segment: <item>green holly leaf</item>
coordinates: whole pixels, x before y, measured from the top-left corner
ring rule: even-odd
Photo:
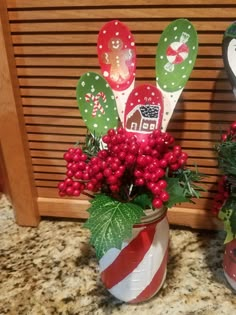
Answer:
[[[113,199],[110,197],[102,194],[98,194],[91,202],[91,206],[88,210],[90,215],[84,226],[89,229],[91,233],[90,242],[95,248],[97,256],[99,260],[110,248],[116,248],[121,249],[122,243],[124,240],[130,238],[132,235],[132,228],[134,224],[140,222],[142,215],[144,215],[142,208],[136,204],[130,203],[123,203]]]
[[[178,178],[166,178],[167,183],[167,187],[166,189],[170,197],[168,201],[164,204],[168,207],[166,208],[170,208],[172,207],[176,204],[184,202],[188,202],[189,200],[190,199],[185,196],[185,192],[184,189],[181,185]]]
[[[142,194],[137,196],[133,201],[133,203],[137,204],[138,205],[143,209],[148,209],[152,208],[152,200],[151,196],[145,193]]]

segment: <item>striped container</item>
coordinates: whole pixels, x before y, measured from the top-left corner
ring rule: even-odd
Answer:
[[[132,238],[123,242],[121,250],[114,248],[110,249],[99,261],[101,276],[102,281],[110,293],[118,299],[130,303],[138,303],[149,299],[159,291],[165,280],[167,268],[169,237],[169,224],[166,215],[166,209],[160,209],[156,210],[148,210],[140,224],[133,226]]]
[[[223,261],[223,267],[225,276],[228,282],[233,289],[236,290],[236,239],[235,239],[225,245],[225,251]]]

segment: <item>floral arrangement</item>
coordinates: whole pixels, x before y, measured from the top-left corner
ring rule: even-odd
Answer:
[[[204,176],[198,172],[197,167],[191,171],[186,166],[188,156],[179,145],[174,145],[175,139],[167,132],[163,132],[157,129],[150,133],[145,144],[138,141],[136,137],[127,133],[123,127],[110,129],[101,139],[88,134],[84,147],[77,145],[68,149],[64,154],[64,158],[67,163],[65,180],[59,183],[58,187],[60,196],[72,196],[77,197],[82,194],[91,196],[91,206],[88,210],[90,215],[85,225],[91,232],[91,243],[95,246],[97,257],[101,258],[104,253],[112,247],[121,248],[122,241],[131,236],[133,225],[138,223],[145,214],[145,209],[154,209],[163,207],[170,208],[176,204],[183,202],[193,202],[192,197],[199,198],[199,191],[203,189],[196,184]]]
[[[213,214],[217,217],[224,222],[224,227],[226,234],[225,243],[229,242],[236,238],[236,120],[230,126],[226,132],[222,134],[221,140],[215,147],[218,159],[218,164],[219,168],[223,174],[220,178],[218,184],[218,189],[217,193],[214,198],[214,201],[212,209]]]
[[[136,50],[134,37],[126,25],[117,20],[110,21],[103,26],[98,35],[97,46],[98,58],[102,74],[88,72],[81,76],[78,82],[76,90],[76,96],[80,113],[90,133],[86,138],[85,145],[72,147],[65,152],[64,157],[67,163],[66,179],[58,184],[59,195],[77,197],[83,194],[90,196],[91,207],[88,209],[89,217],[84,226],[92,231],[90,241],[94,245],[99,260],[109,249],[114,247],[120,249],[123,241],[131,238],[133,225],[140,223],[147,209],[166,209],[183,202],[193,202],[192,198],[198,198],[202,188],[196,183],[201,180],[203,175],[199,173],[197,167],[190,169],[186,167],[188,155],[176,144],[172,135],[165,131],[180,95],[192,71],[197,54],[198,40],[196,31],[192,24],[186,19],[177,19],[168,25],[162,34],[157,49],[155,61],[156,67],[156,85],[144,84],[135,87],[136,57]]]

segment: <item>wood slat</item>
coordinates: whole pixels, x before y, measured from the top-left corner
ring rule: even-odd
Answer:
[[[41,56],[59,56],[57,55],[64,56],[87,56],[87,58],[93,57],[97,55],[96,45],[86,46],[86,43],[81,43],[81,45],[77,45],[53,46],[48,45],[44,46],[37,45],[33,46],[14,46],[14,52],[17,57],[22,56],[34,55]],[[210,45],[212,46],[207,45],[203,46],[199,46],[198,52],[198,56],[218,57],[222,57],[222,49],[220,45]],[[141,46],[137,46],[137,55],[142,57],[143,55],[147,55],[150,57],[155,58],[156,50],[156,45],[145,45]],[[88,61],[89,64],[89,58]]]
[[[21,67],[26,66],[37,66],[35,67],[44,66],[51,66],[49,67],[55,66],[62,67],[70,66],[83,67],[88,61],[86,57],[66,57],[68,58],[62,57],[51,58],[33,57],[16,57],[15,61],[17,66]],[[197,59],[195,64],[195,68],[203,67],[212,68],[223,68],[223,62],[222,58],[201,58]],[[144,58],[140,57],[142,58],[137,58],[137,69],[147,67],[154,68],[154,63],[153,59],[148,57]],[[98,66],[98,57],[91,57],[89,60],[89,65],[96,67]]]
[[[36,68],[32,67],[33,68],[18,68],[17,71],[18,76],[34,76],[41,77],[39,76],[48,77],[69,77],[80,78],[85,72],[89,71],[96,72],[100,72],[100,68],[83,68],[85,69],[77,68],[52,68],[48,67],[43,68],[43,67]],[[205,69],[204,72],[204,78],[209,79],[226,78],[225,72],[220,69]],[[136,77],[139,78],[145,78],[143,77],[153,78],[153,82],[155,83],[155,69],[141,69],[136,71]],[[197,69],[193,69],[190,78],[193,79],[202,78],[202,70]]]
[[[64,20],[71,19],[69,20],[96,19],[105,19],[109,20],[113,15],[118,19],[125,19],[130,18],[130,10],[132,10],[132,18],[140,19],[141,18],[164,19],[164,18],[168,19],[185,18],[186,16],[186,7],[171,7],[171,9],[159,7],[152,7],[151,11],[150,8],[145,6],[138,8],[134,6],[130,8],[129,7],[121,9],[119,8],[102,8],[98,7],[96,10],[87,6],[82,10],[77,8],[65,10],[59,10],[55,8],[54,10],[31,10],[9,11],[9,21],[29,21],[38,20],[36,21],[44,20],[57,20],[59,19]],[[222,11],[222,6],[218,7],[212,5],[210,12],[211,19],[226,16],[228,18],[235,19],[235,13],[233,9],[225,6]],[[203,7],[201,8],[189,6],[187,14],[189,19],[196,18],[209,18],[209,12]]]
[[[91,32],[98,33],[104,24],[104,21],[94,20],[89,20],[89,22],[83,21],[72,21],[50,21],[50,23],[42,21],[31,23],[26,22],[16,23],[13,20],[10,25],[11,32],[15,34],[22,33],[36,33],[40,32],[51,33],[49,32],[57,33],[61,32],[65,33],[80,32]],[[139,24],[138,23],[127,18],[122,20],[129,28],[134,34],[140,30],[140,23],[142,23],[142,31],[145,32],[151,31],[162,32],[165,28],[172,20],[171,18],[164,19],[165,21],[157,19],[155,20],[148,18],[142,18]],[[199,18],[194,19],[194,25],[198,32],[210,32],[208,31],[220,32],[223,34],[224,30],[228,27],[230,23],[229,19],[223,20],[212,19],[208,18],[207,22],[202,20],[200,16]]]
[[[80,44],[85,42],[88,44],[96,44],[98,33],[92,34],[85,34],[81,33],[81,34],[38,34],[36,37],[34,34],[30,34],[12,35],[12,40],[14,45],[27,44],[41,44],[43,45],[48,44],[52,45],[53,44]],[[144,44],[157,44],[161,36],[161,32],[157,33],[157,31],[150,34],[148,33],[144,34],[136,33],[134,36],[135,42],[137,45]],[[198,38],[199,44],[211,44],[220,45],[222,42],[223,34],[207,34],[198,34]]]
[[[80,0],[81,1],[73,0],[68,1],[66,0],[57,0],[53,2],[49,2],[48,0],[41,0],[40,2],[36,1],[28,0],[7,0],[7,5],[9,9],[35,8],[42,8],[69,7],[67,6],[73,7],[94,6],[92,7],[101,6],[130,6],[130,3],[126,0]],[[185,5],[191,4],[198,5],[222,5],[222,0],[184,0]],[[158,2],[155,0],[146,0],[145,3],[141,0],[136,0],[135,5],[143,6],[144,4],[148,6],[153,5],[165,5],[167,4],[165,0],[158,0]],[[183,0],[172,0],[171,5],[183,5]],[[235,4],[235,0],[224,0],[224,4]]]
[[[49,88],[51,89],[43,88],[44,89],[38,88],[22,88],[20,89],[22,97],[26,97],[30,96],[34,97],[37,96],[41,97],[70,98],[74,100],[76,99],[76,90],[75,88],[71,89],[62,89],[64,88],[57,89]],[[200,86],[197,88],[199,88],[197,92],[189,91],[186,89],[182,92],[181,97],[182,99],[191,100],[216,100],[229,101],[234,102],[235,100],[234,96],[232,92],[233,91],[225,91],[225,93],[218,92],[212,91],[214,90],[208,91],[203,91],[199,92]]]

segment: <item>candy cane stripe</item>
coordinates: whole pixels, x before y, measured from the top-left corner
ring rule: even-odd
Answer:
[[[154,222],[155,228],[151,227],[151,234],[155,233],[152,238],[147,242],[151,242],[151,244],[143,257],[137,266],[128,273],[122,280],[117,274],[123,273],[123,268],[127,268],[131,264],[137,253],[145,245],[146,240],[138,245],[134,249],[133,255],[123,256],[123,265],[117,265],[108,276],[113,279],[113,277],[115,278],[114,285],[108,280],[109,284],[114,286],[107,288],[111,294],[117,298],[126,302],[135,303],[135,301],[140,302],[154,295],[161,287],[165,278],[166,272],[166,266],[168,253],[169,237],[169,226],[166,216],[157,222]],[[135,236],[121,251],[113,260],[105,254],[100,261],[100,268],[105,272],[111,265],[115,266],[114,264],[119,257],[122,251],[126,250],[135,239]],[[140,231],[139,229],[137,236],[142,232],[147,234],[147,227]],[[120,281],[116,282],[118,278]],[[138,230],[140,227],[138,224]]]
[[[102,106],[99,101],[100,97],[101,97],[104,102],[106,101],[106,96],[103,92],[99,92],[95,97],[92,93],[87,93],[85,96],[85,101],[88,102],[92,101],[93,102],[93,106],[92,115],[94,117],[96,116],[97,110],[100,110],[102,114],[105,114],[105,112]]]
[[[168,248],[166,248],[165,254],[162,261],[160,268],[157,271],[149,285],[134,299],[128,302],[131,303],[137,303],[145,300],[152,297],[156,292],[158,287],[159,289],[165,277],[166,271],[166,266],[168,258]]]
[[[108,289],[112,288],[114,286],[126,277],[130,273],[135,269],[142,260],[146,253],[149,249],[152,243],[155,232],[155,226],[148,230],[146,229],[142,230],[120,253],[114,262],[101,273],[101,278],[104,283]],[[140,248],[140,244],[142,244],[142,251],[138,250]],[[137,251],[137,255],[133,254]],[[119,272],[116,271],[119,270]]]

